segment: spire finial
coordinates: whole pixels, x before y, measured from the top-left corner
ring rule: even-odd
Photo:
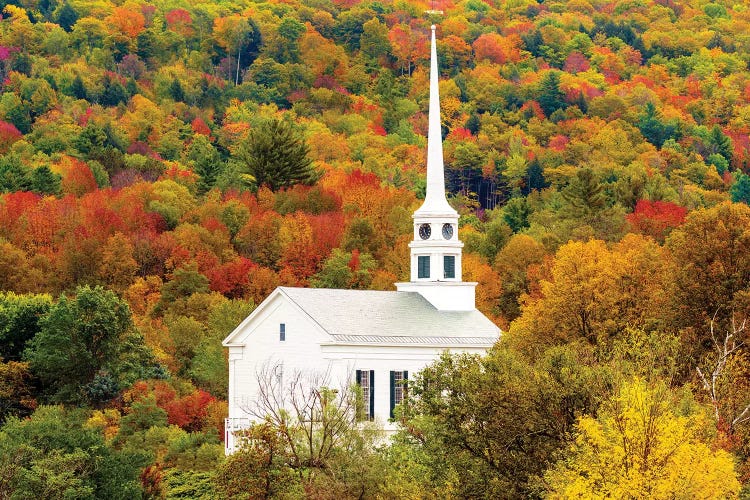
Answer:
[[[429,123],[428,132],[427,171],[427,184],[425,202],[416,213],[431,212],[435,213],[456,214],[455,210],[448,204],[445,195],[444,165],[442,145],[439,91],[439,79],[435,31],[437,26],[431,25],[431,54],[430,77]]]

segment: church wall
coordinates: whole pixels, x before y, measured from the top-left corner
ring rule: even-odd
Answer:
[[[250,330],[242,340],[245,344],[243,348],[230,347],[230,385],[229,418],[249,417],[247,412],[258,398],[258,377],[261,372],[268,376],[280,376],[282,383],[290,377],[293,371],[319,371],[324,366],[320,346],[321,335],[308,317],[283,298],[279,297],[268,306],[266,311],[245,328]],[[280,340],[280,324],[285,324],[285,341]],[[241,354],[232,353],[240,350]]]
[[[332,373],[336,373],[354,383],[355,379],[355,370],[375,370],[375,419],[382,429],[389,431],[396,431],[396,423],[389,422],[390,414],[390,371],[407,371],[410,380],[422,369],[429,364],[437,360],[446,348],[442,346],[354,345],[323,345],[322,350],[323,358],[330,361]],[[486,354],[486,348],[463,348],[450,350],[454,353]]]

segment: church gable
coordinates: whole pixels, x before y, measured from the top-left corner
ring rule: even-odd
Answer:
[[[318,344],[330,340],[328,334],[302,309],[284,293],[284,289],[280,287],[273,292],[244,320],[223,340],[223,345],[228,347],[237,346],[243,346],[260,342],[273,344],[278,338],[278,342],[288,342],[299,344],[301,340],[298,335],[305,335],[304,343],[313,342]]]

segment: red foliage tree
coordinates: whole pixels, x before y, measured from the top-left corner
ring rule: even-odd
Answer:
[[[67,167],[64,172],[61,184],[63,192],[79,196],[97,189],[97,183],[91,170],[86,163],[70,157],[67,161]]]
[[[514,39],[504,37],[496,33],[485,33],[477,38],[472,45],[475,53],[476,61],[487,60],[496,64],[504,64],[510,62],[518,62],[520,59],[520,51],[516,45]]]
[[[0,235],[10,239],[16,228],[19,218],[30,209],[36,206],[41,198],[40,195],[30,192],[23,191],[21,192],[15,192],[6,194],[0,197]]]
[[[9,149],[11,145],[22,137],[21,132],[12,124],[2,120],[0,120],[0,153],[6,153]]]
[[[590,67],[589,60],[581,53],[576,51],[572,51],[568,56],[565,61],[564,66],[564,71],[575,74],[576,73],[583,72],[587,71]]]
[[[216,399],[208,393],[202,390],[196,390],[196,391],[181,398],[170,401],[163,406],[168,415],[168,422],[191,432],[201,431],[204,425],[204,421],[207,415],[207,408]]]
[[[663,242],[671,230],[684,222],[687,213],[687,209],[679,205],[670,202],[660,201],[639,200],[636,205],[634,212],[626,216],[627,221],[631,224],[632,229],[636,232],[651,236],[658,241]]]
[[[209,280],[209,285],[211,290],[221,293],[230,298],[242,298],[248,293],[249,287],[249,279],[251,272],[258,266],[245,257],[239,256],[233,260],[224,264],[203,271],[203,273]]]
[[[167,28],[186,37],[192,35],[192,18],[189,12],[184,9],[179,8],[170,10],[166,13],[165,18],[167,24]]]
[[[191,123],[192,130],[197,134],[205,135],[210,138],[211,136],[211,130],[202,118],[196,117]]]

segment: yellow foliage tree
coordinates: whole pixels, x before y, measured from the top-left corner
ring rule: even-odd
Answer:
[[[134,249],[128,238],[119,232],[109,237],[102,250],[102,259],[98,271],[98,275],[102,282],[119,293],[121,293],[132,284],[135,279],[135,275],[139,267],[133,256]]]
[[[567,457],[561,460],[544,475],[549,498],[582,498],[593,499],[616,498],[649,499],[737,498],[740,488],[731,455],[723,450],[713,451],[706,441],[706,429],[710,427],[706,413],[700,409],[685,415],[679,414],[672,403],[672,396],[665,387],[648,387],[643,381],[637,380],[622,388],[597,419],[585,416],[578,421],[576,439]]]
[[[610,250],[603,241],[571,242],[561,247],[556,254],[549,279],[540,281],[540,296],[525,296],[521,315],[511,326],[507,336],[521,349],[530,352],[551,345],[580,339],[595,343],[608,342],[629,327],[643,328],[649,331],[659,330],[664,324],[666,311],[664,293],[668,288],[669,265],[663,251],[653,240],[639,235],[629,235]]]

